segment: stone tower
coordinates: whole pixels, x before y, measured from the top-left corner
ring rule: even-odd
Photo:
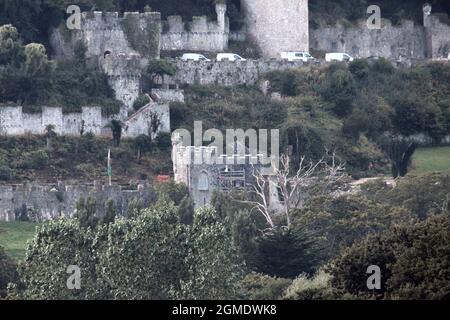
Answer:
[[[258,46],[265,58],[272,58],[279,57],[280,52],[287,51],[309,51],[309,19],[308,0],[241,0],[241,7],[246,18],[247,32],[248,38]]]

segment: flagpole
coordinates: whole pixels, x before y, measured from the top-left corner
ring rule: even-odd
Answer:
[[[112,184],[112,175],[111,158],[111,151],[109,148],[108,153],[108,158],[107,171],[109,179],[109,186],[113,185]]]

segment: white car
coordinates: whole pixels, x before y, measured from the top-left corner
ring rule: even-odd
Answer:
[[[354,58],[351,56],[345,53],[327,53],[325,56],[325,61],[328,62],[336,61],[341,62],[350,62],[354,61]]]
[[[202,54],[190,53],[185,53],[181,58],[182,61],[204,61],[208,62],[211,61],[211,60],[207,58],[203,55]]]
[[[236,54],[232,53],[218,53],[216,59],[218,61],[232,61],[230,62],[239,61],[247,61],[247,60]]]
[[[281,52],[281,59],[286,60],[291,62],[294,61],[301,61],[306,62],[311,61],[315,61],[316,59],[311,55],[307,52]]]

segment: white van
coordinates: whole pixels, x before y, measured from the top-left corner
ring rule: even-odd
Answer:
[[[236,54],[232,53],[218,53],[216,59],[218,61],[233,61],[231,62],[238,61],[247,61],[247,60]]]
[[[203,55],[202,54],[190,53],[185,53],[181,58],[182,61],[207,61],[207,62],[211,61],[211,60],[207,58]]]
[[[317,60],[307,52],[281,52],[281,59],[286,60],[291,62],[294,61],[301,61],[305,62]]]
[[[327,62],[337,61],[342,62],[350,62],[354,61],[354,58],[349,55],[345,53],[327,53],[325,56],[326,63]]]

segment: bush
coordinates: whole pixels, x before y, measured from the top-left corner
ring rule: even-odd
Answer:
[[[0,180],[4,181],[8,181],[11,180],[12,176],[12,172],[11,168],[6,165],[1,165],[0,168]]]
[[[320,250],[317,248],[315,239],[311,239],[310,235],[298,230],[292,231],[277,230],[265,235],[257,240],[257,247],[255,261],[255,267],[256,271],[272,276],[287,278],[294,278],[303,273],[310,274],[314,272],[320,261]]]
[[[295,279],[291,285],[286,289],[283,299],[290,300],[321,300],[334,299],[334,294],[333,289],[331,285],[331,276],[323,270],[319,270],[314,276],[313,278],[309,278],[305,275],[301,275]]]
[[[147,95],[141,95],[134,101],[133,105],[133,109],[136,111],[137,111],[148,104],[151,100],[149,96]]]
[[[8,256],[6,254],[3,248],[0,245],[0,298],[5,297],[7,292],[7,287],[8,283],[12,283],[18,280],[17,268],[17,264]]]
[[[405,224],[393,227],[390,231],[380,236],[371,236],[347,249],[330,266],[328,271],[332,274],[332,285],[342,293],[347,293],[364,298],[375,297],[379,299],[450,299],[450,270],[447,265],[450,260],[450,217],[447,213],[429,218],[425,221],[413,224]],[[366,287],[367,276],[366,271],[370,265],[378,265],[381,270],[381,289],[373,292]]]
[[[178,184],[171,180],[170,182],[166,182],[160,183],[155,186],[156,191],[159,200],[163,199],[173,201],[178,206],[187,195],[188,198],[189,194],[188,189],[186,185],[182,184]]]
[[[161,150],[165,150],[169,149],[172,145],[171,134],[166,132],[160,132],[162,133],[158,133],[158,135],[155,139],[155,143],[158,149]]]
[[[48,164],[50,159],[48,154],[46,150],[42,149],[38,150],[24,153],[21,159],[18,160],[18,167],[25,169],[41,169],[45,168]]]
[[[244,299],[255,300],[278,300],[282,297],[284,292],[292,282],[292,280],[288,279],[273,277],[264,274],[252,273],[248,275],[239,283],[240,289]]]

